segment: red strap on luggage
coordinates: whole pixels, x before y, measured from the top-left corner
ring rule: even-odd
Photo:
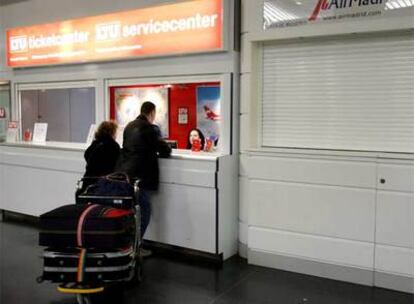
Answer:
[[[77,228],[77,245],[82,248],[80,248],[80,252],[79,257],[77,271],[77,281],[78,283],[82,283],[84,279],[85,265],[87,249],[81,247],[83,246],[82,233],[83,227],[88,214],[95,208],[99,206],[100,205],[94,204],[96,205],[91,205],[83,211],[80,217],[79,218]]]
[[[84,210],[79,218],[77,228],[77,243],[78,247],[83,247],[82,236],[83,225],[84,225],[87,215],[95,208],[99,206],[100,205],[95,204],[90,206]]]

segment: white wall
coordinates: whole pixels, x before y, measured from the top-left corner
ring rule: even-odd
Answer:
[[[261,43],[265,41],[280,41],[287,39],[333,35],[337,38],[344,34],[357,33],[365,34],[391,30],[412,29],[414,25],[411,18],[359,21],[347,25],[339,24],[319,25],[263,31],[262,0],[243,0],[242,5],[241,94],[240,117],[240,173],[239,177],[240,191],[239,237],[240,249],[246,249],[249,263],[370,285],[376,285],[414,293],[414,257],[412,231],[414,224],[414,196],[414,155],[408,154],[404,155],[373,153],[295,149],[265,149],[260,147],[261,76],[260,69]],[[396,284],[394,278],[398,278],[402,284]],[[385,184],[380,183],[385,178]]]

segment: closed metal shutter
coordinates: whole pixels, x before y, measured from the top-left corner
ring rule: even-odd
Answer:
[[[262,147],[284,147],[349,150],[399,152],[414,152],[414,33],[410,32],[379,37],[365,36],[324,40],[317,39],[301,42],[264,44],[263,49]]]

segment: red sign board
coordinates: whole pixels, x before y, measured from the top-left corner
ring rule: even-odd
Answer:
[[[222,0],[194,0],[156,7],[152,7],[130,11],[47,24],[11,29],[7,31],[7,62],[9,67],[18,67],[73,63],[150,56],[218,51],[223,49],[222,33],[223,21],[223,12]]]

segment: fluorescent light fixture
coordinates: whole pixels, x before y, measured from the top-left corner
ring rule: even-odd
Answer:
[[[405,8],[403,7],[407,7],[406,3],[402,0],[398,0],[398,4],[399,6]]]
[[[294,20],[298,18],[299,17],[295,14],[294,14],[289,11],[275,5],[274,3],[270,2],[265,2],[264,5],[264,18],[266,22],[266,23],[271,24],[285,21]],[[299,0],[295,3],[299,5],[302,4]]]
[[[392,10],[397,9],[410,8],[414,7],[414,0],[388,0],[385,5],[385,10]]]

